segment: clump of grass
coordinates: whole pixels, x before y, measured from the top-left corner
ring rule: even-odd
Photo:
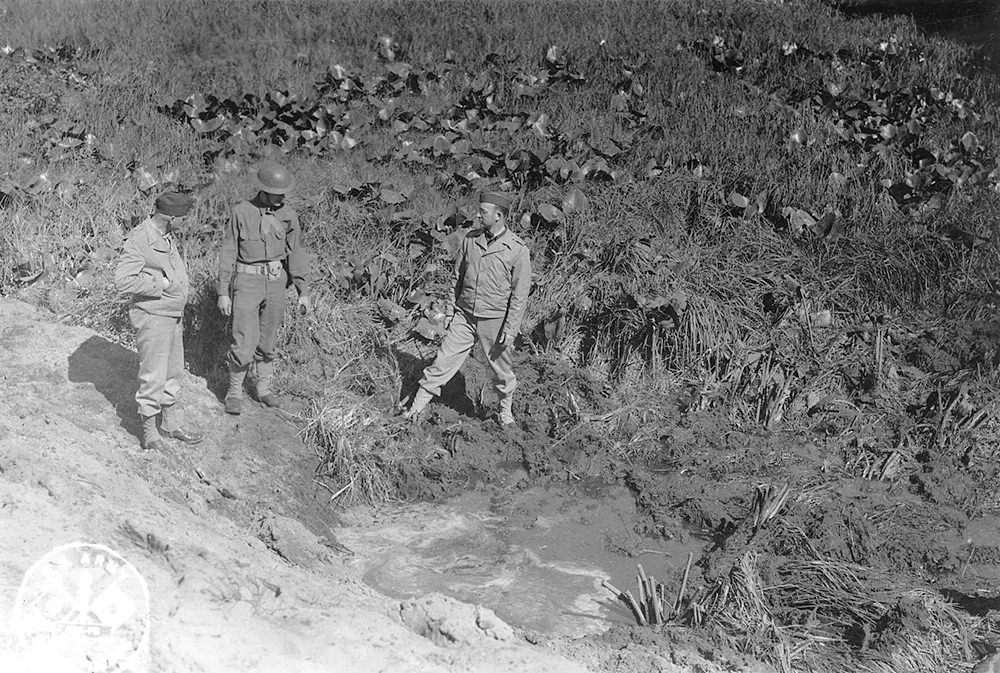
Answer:
[[[314,399],[310,419],[303,432],[310,445],[315,447],[320,462],[317,471],[317,480],[331,492],[330,502],[345,506],[358,503],[378,504],[422,494],[424,479],[420,476],[420,454],[397,437],[392,425],[385,422],[385,413],[366,400],[343,389],[331,388],[322,397]]]
[[[838,665],[869,673],[887,673],[891,671],[924,671],[945,673],[956,669],[960,662],[970,666],[976,657],[971,644],[974,634],[983,634],[983,619],[962,613],[935,593],[920,589],[905,590],[874,581],[872,568],[839,562],[816,560],[790,560],[778,564],[779,581],[768,586],[763,581],[756,554],[749,552],[740,557],[727,577],[721,580],[693,610],[694,623],[716,624],[731,636],[737,636],[740,649],[774,664],[782,671],[829,664],[831,653],[826,645],[837,642],[851,646],[849,657]]]
[[[954,671],[957,661],[970,666],[977,656],[971,642],[987,628],[982,619],[961,611],[936,593],[921,589],[914,589],[904,593],[880,620],[878,633],[872,648],[884,656],[860,664],[858,670],[867,673],[888,673],[892,671]],[[919,622],[919,628],[913,628],[914,618]]]
[[[688,570],[681,581],[681,589],[667,622],[687,624],[720,633],[741,651],[749,653],[781,670],[930,671],[944,673],[962,665],[970,666],[978,657],[972,643],[978,639],[989,639],[988,626],[981,618],[963,613],[935,593],[922,589],[909,589],[875,566],[823,557],[797,523],[778,518],[787,490],[759,489],[751,511],[705,559],[715,578],[691,596],[687,596]],[[640,625],[653,624],[641,609],[636,611]],[[659,594],[668,595],[667,587],[657,587]]]
[[[691,605],[691,616],[695,624],[714,623],[737,642],[739,649],[771,663],[784,673],[792,672],[792,643],[772,614],[764,590],[764,584],[758,569],[758,555],[752,551],[740,556],[729,572],[700,600],[696,598]]]
[[[314,312],[309,316],[291,315],[285,325],[283,339],[291,371],[282,376],[281,383],[284,389],[307,398],[322,396],[330,387],[342,387],[358,395],[375,400],[391,409],[393,402],[383,397],[395,387],[398,376],[398,366],[394,358],[384,330],[377,324],[371,304],[367,301],[350,303],[338,301],[331,291],[321,285],[311,293],[316,303]]]
[[[286,321],[283,340],[286,354],[277,381],[283,394],[302,398],[307,404],[302,435],[318,456],[317,481],[331,492],[331,502],[343,507],[358,503],[378,504],[425,495],[428,482],[421,472],[422,455],[401,424],[386,420],[395,410],[402,383],[399,361],[385,331],[376,321],[370,301],[345,302],[338,298],[339,290],[321,282],[313,288],[314,312],[309,316],[292,316]]]

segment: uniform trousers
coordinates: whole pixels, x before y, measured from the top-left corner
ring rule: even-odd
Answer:
[[[495,387],[502,398],[514,392],[517,382],[512,367],[511,348],[498,349],[495,343],[505,321],[505,317],[491,318],[477,318],[459,309],[453,318],[433,363],[424,369],[423,376],[419,383],[420,387],[435,396],[439,395],[441,389],[458,371],[467,358],[477,340],[493,370]]]
[[[137,350],[139,357],[138,388],[135,397],[140,416],[152,416],[158,414],[162,408],[174,404],[182,382],[184,366],[182,321],[180,317],[154,315],[134,306],[129,313],[131,322],[136,331]]]
[[[233,282],[232,324],[232,346],[227,358],[230,369],[243,370],[254,361],[270,362],[274,359],[279,330],[283,322],[287,299],[286,295],[287,275],[284,270],[275,276],[237,272]]]

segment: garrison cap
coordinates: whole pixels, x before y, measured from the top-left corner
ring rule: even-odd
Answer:
[[[192,207],[194,200],[191,196],[178,192],[166,192],[158,197],[155,201],[155,207],[158,212],[168,216],[178,217],[186,215]]]
[[[481,192],[479,199],[479,203],[490,203],[509,210],[513,203],[513,196],[507,193],[493,192]]]

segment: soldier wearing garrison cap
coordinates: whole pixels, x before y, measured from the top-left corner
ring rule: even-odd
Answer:
[[[225,412],[232,414],[241,414],[244,380],[251,365],[255,366],[257,399],[269,407],[279,407],[279,401],[271,389],[278,332],[285,312],[287,284],[293,284],[298,292],[299,312],[308,313],[311,307],[308,291],[308,254],[301,242],[301,230],[296,212],[284,203],[284,198],[294,187],[294,176],[285,166],[266,161],[259,166],[255,176],[256,196],[235,206],[230,217],[219,256],[218,275],[218,306],[223,315],[232,317],[232,345],[227,357],[229,384],[225,400]]]
[[[503,427],[514,425],[513,395],[517,382],[512,368],[511,347],[520,330],[531,284],[530,254],[524,242],[506,226],[513,198],[505,193],[487,192],[480,195],[479,213],[483,226],[481,230],[470,233],[462,242],[454,270],[454,290],[446,309],[448,326],[446,334],[434,362],[424,370],[419,386],[404,416],[411,419],[417,417],[459,369],[478,340],[494,372],[494,382],[500,398],[498,419]]]
[[[130,319],[135,328],[139,359],[138,388],[135,397],[142,422],[142,447],[162,451],[165,447],[164,436],[194,445],[202,440],[202,434],[182,427],[174,407],[183,377],[184,363],[182,318],[189,291],[189,282],[184,262],[172,232],[185,227],[193,200],[190,196],[176,192],[167,192],[156,199],[153,215],[129,232],[116,268],[115,285],[120,292],[131,295]]]

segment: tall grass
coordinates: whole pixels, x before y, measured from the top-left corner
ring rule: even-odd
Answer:
[[[821,2],[779,3],[700,0],[542,3],[510,0],[341,2],[322,0],[240,2],[111,0],[9,0],[0,11],[0,44],[32,48],[69,46],[77,55],[30,65],[0,56],[0,72],[19,85],[19,102],[0,108],[0,184],[30,184],[41,176],[65,188],[30,192],[0,209],[0,280],[5,293],[52,304],[54,309],[125,341],[122,303],[109,288],[114,254],[126,229],[149,213],[154,192],[137,189],[138,167],[177,172],[179,182],[196,190],[198,227],[187,238],[186,255],[197,289],[188,322],[192,369],[219,384],[224,325],[214,307],[213,275],[219,228],[234,201],[250,196],[248,173],[261,157],[274,156],[292,165],[302,185],[289,201],[299,210],[316,262],[319,326],[340,319],[343,302],[401,301],[414,285],[439,293],[447,288],[446,268],[425,276],[422,270],[431,259],[444,260],[439,246],[426,258],[411,258],[407,247],[422,225],[396,223],[381,209],[336,197],[329,187],[350,177],[363,181],[408,180],[416,186],[409,207],[436,217],[473,200],[468,190],[441,188],[430,169],[375,160],[372,149],[398,143],[391,131],[373,127],[356,150],[314,158],[259,145],[227,165],[204,161],[205,141],[157,108],[196,92],[238,99],[280,88],[305,97],[335,63],[368,77],[384,69],[374,53],[377,36],[392,35],[416,67],[451,59],[456,67],[424,96],[403,93],[402,102],[418,110],[452,106],[474,75],[488,69],[498,78],[497,105],[506,110],[545,111],[554,129],[595,144],[620,139],[632,149],[615,163],[620,176],[613,184],[584,183],[590,206],[559,229],[533,228],[519,232],[531,240],[537,275],[527,329],[562,314],[573,343],[563,353],[625,385],[651,376],[688,385],[698,405],[730,403],[741,422],[765,423],[779,419],[788,395],[829,383],[836,361],[818,359],[815,334],[803,332],[797,315],[827,309],[842,326],[887,312],[910,325],[957,305],[966,317],[983,317],[996,248],[984,238],[998,212],[997,196],[984,189],[961,191],[936,218],[919,222],[900,212],[879,182],[907,169],[894,158],[864,160],[830,133],[826,118],[808,100],[831,80],[860,92],[877,81],[952,89],[984,111],[984,120],[950,118],[930,130],[941,144],[973,127],[986,147],[998,147],[988,99],[994,85],[969,70],[966,50],[922,35],[905,19],[848,21]],[[567,47],[570,67],[588,78],[584,86],[555,85],[534,100],[518,98],[511,83],[516,73],[536,73],[548,45]],[[79,125],[93,136],[94,150],[55,160],[44,132],[23,132],[40,109]],[[836,208],[847,226],[837,242],[795,237],[775,223],[773,213],[786,205],[819,214]],[[286,385],[314,390],[321,409],[326,373],[306,368],[309,337],[294,320],[286,327]],[[401,260],[396,267],[379,262],[386,284],[343,287],[338,269],[353,258],[366,265],[383,252]],[[740,72],[715,72],[704,50],[717,39],[742,54]],[[742,218],[727,201],[733,190],[747,196],[766,190],[770,212]],[[12,267],[23,262],[45,263],[49,275],[27,289],[12,284]],[[866,61],[863,57],[889,39],[917,46],[922,55]],[[640,125],[617,112],[609,102],[623,86],[647,115]],[[561,200],[565,186],[547,183],[523,198],[522,209]],[[514,135],[495,150],[539,149],[537,138]],[[793,43],[817,56],[786,59],[783,47]],[[796,128],[814,139],[805,148],[787,144]],[[644,177],[651,158],[667,166],[658,178]],[[766,308],[765,296],[777,297],[778,308]],[[978,234],[962,238],[971,221]]]

